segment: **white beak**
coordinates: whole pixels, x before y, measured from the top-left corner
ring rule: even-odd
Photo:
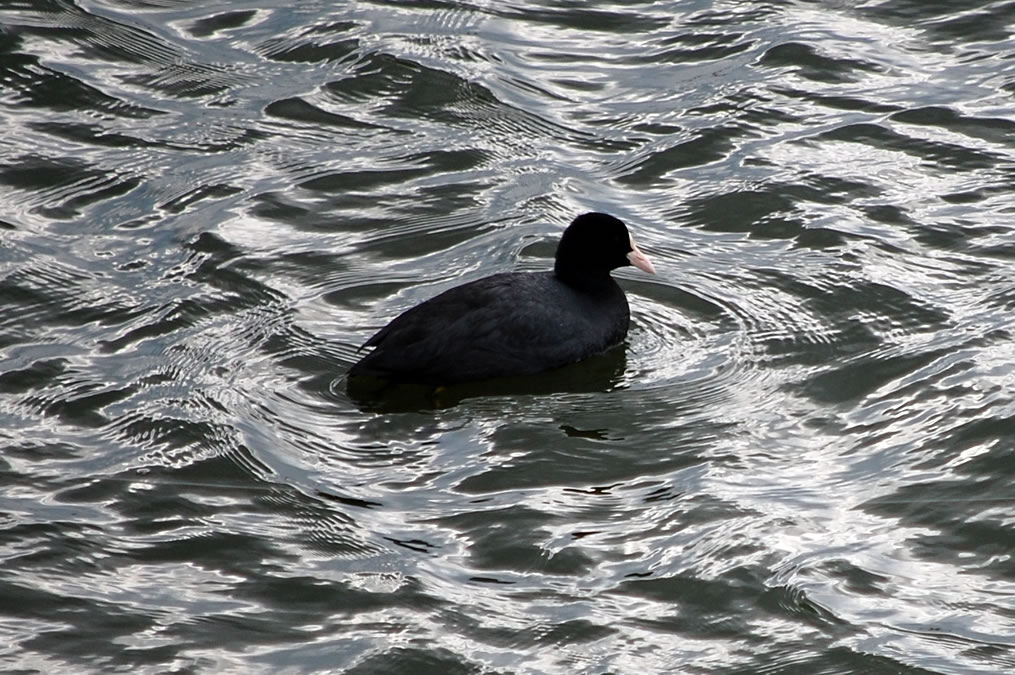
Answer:
[[[631,251],[626,256],[628,260],[632,265],[645,272],[651,274],[655,274],[655,270],[653,265],[649,258],[642,253],[635,243],[632,236],[630,240]]]

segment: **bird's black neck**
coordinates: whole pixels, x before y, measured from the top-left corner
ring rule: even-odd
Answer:
[[[555,263],[554,270],[555,277],[566,285],[577,290],[588,292],[599,292],[608,291],[615,283],[610,275],[609,271],[593,273],[586,269],[577,270],[571,266],[564,264],[558,259]]]

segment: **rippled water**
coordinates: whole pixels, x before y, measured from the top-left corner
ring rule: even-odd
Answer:
[[[330,3],[12,0],[0,7],[0,438],[0,664],[19,672],[659,673],[1000,673],[1015,670],[1015,278],[1015,2],[892,0],[864,2],[366,2]],[[660,274],[620,273],[634,313],[626,349],[503,392],[476,387],[417,404],[365,405],[348,397],[343,376],[364,339],[396,313],[448,286],[498,271],[547,268],[559,232],[576,212],[597,209],[625,218]]]

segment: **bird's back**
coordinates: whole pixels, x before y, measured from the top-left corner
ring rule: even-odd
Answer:
[[[505,376],[531,374],[573,363],[600,352],[622,341],[629,326],[629,308],[624,294],[613,280],[595,292],[577,291],[559,281],[551,272],[498,274],[455,287],[401,314],[364,344],[375,349],[350,369],[350,376],[372,376],[393,381],[440,385]]]

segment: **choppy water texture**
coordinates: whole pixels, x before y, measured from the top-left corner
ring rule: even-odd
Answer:
[[[1015,671],[1015,104],[1015,2],[792,2],[248,2],[7,0],[0,9],[0,665],[16,672],[665,673],[998,673]],[[508,392],[476,389],[410,405],[350,400],[343,379],[360,343],[396,313],[452,284],[502,270],[547,268],[561,227],[582,210],[607,210],[625,219],[660,270],[657,278],[623,271],[634,323],[625,349]]]

